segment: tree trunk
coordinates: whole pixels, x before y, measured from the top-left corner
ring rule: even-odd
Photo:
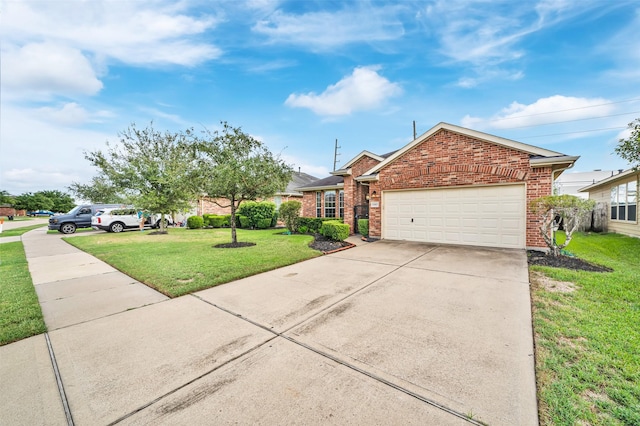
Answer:
[[[236,221],[236,206],[234,197],[232,197],[230,201],[231,201],[230,205],[231,211],[230,225],[231,229],[232,243],[235,244],[237,243]]]

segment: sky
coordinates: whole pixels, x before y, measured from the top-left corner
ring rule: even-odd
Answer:
[[[0,189],[15,194],[56,189],[65,191],[72,182],[87,183],[99,173],[85,158],[85,153],[106,148],[106,142],[118,143],[118,134],[132,124],[169,131],[219,129],[223,120],[258,139],[296,169],[321,178],[334,169],[334,144],[338,139],[337,169],[363,150],[383,155],[412,141],[414,120],[418,136],[443,121],[570,155],[581,155],[571,172],[626,169],[630,166],[613,152],[618,140],[628,135],[627,124],[640,116],[640,4],[637,0],[545,0],[319,1],[97,0],[0,0]]]

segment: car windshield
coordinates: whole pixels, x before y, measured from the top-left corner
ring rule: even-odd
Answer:
[[[75,207],[66,214],[71,215],[73,215],[77,213],[77,212],[81,207],[82,206],[77,206]]]

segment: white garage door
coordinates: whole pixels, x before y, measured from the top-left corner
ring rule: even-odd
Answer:
[[[383,191],[382,234],[384,239],[512,248],[525,248],[526,198],[524,185],[493,186],[403,191]]]

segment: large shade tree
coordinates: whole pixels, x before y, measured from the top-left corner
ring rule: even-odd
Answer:
[[[40,194],[47,198],[51,200],[53,204],[50,210],[57,212],[67,212],[74,208],[76,204],[74,199],[68,194],[64,192],[57,190],[43,190],[45,191],[40,191],[35,195]]]
[[[98,150],[86,153],[84,157],[100,170],[100,179],[107,188],[117,188],[127,201],[139,208],[164,215],[188,210],[197,196],[195,181],[195,159],[193,147],[193,130],[181,132],[162,132],[154,129],[152,122],[147,128],[139,129],[132,123],[128,129],[120,133],[120,140],[118,144],[112,145],[108,143],[105,151]],[[165,233],[165,220],[160,220],[160,232]]]
[[[284,190],[292,175],[293,169],[277,156],[271,153],[267,147],[260,141],[243,132],[240,127],[232,127],[226,122],[221,122],[222,130],[212,132],[206,131],[204,137],[199,138],[197,146],[199,161],[200,186],[203,193],[209,197],[221,207],[230,207],[231,213],[231,231],[232,245],[238,245],[236,227],[236,211],[243,201],[267,198],[273,196],[276,192]]]
[[[626,160],[636,169],[640,169],[640,117],[627,125],[631,132],[627,138],[619,140],[619,145],[615,148],[615,152],[621,157]]]
[[[126,203],[125,197],[120,189],[116,187],[109,181],[107,181],[100,176],[94,176],[89,183],[82,183],[74,182],[67,188],[79,199],[84,200],[96,204],[113,204]]]

